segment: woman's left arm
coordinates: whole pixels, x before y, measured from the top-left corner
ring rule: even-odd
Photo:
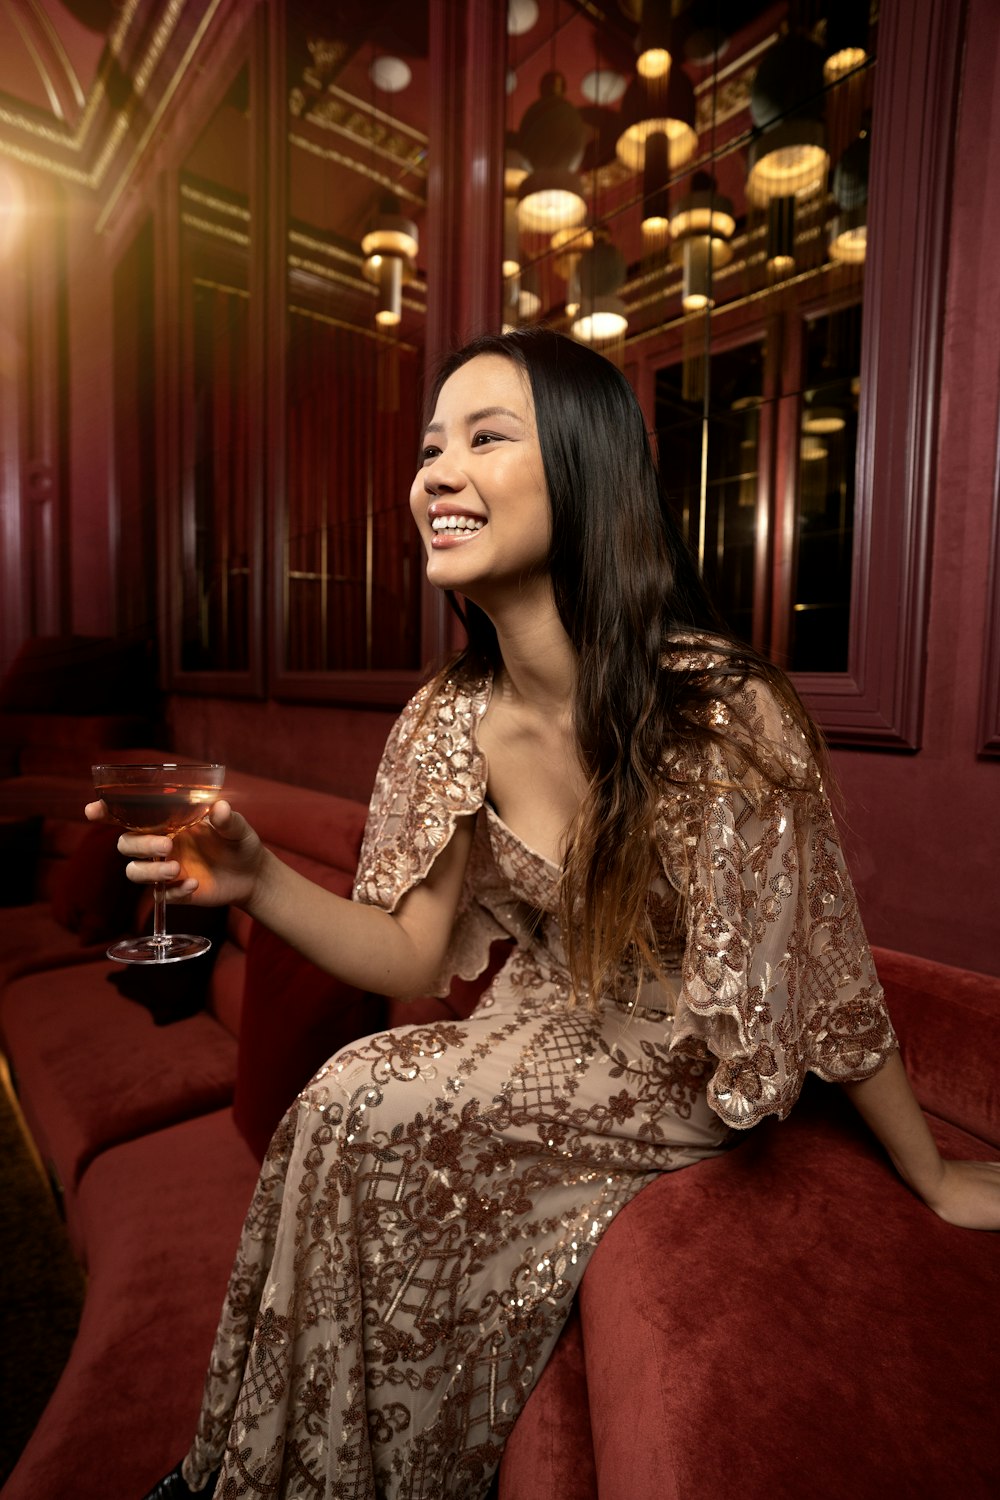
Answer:
[[[1000,1162],[960,1161],[942,1159],[908,1079],[898,1052],[894,1052],[882,1067],[868,1079],[841,1085],[871,1130],[881,1142],[903,1180],[945,1221],[961,1227],[1000,1231]]]

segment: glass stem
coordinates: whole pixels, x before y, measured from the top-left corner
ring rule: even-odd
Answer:
[[[153,885],[154,906],[153,911],[153,927],[152,942],[157,946],[161,947],[166,945],[168,941],[165,918],[166,909],[165,888],[161,881]]]

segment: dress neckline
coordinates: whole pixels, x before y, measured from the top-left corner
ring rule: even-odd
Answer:
[[[517,844],[519,848],[553,872],[561,875],[561,866],[530,846],[506,824],[488,797],[489,764],[488,759],[479,742],[479,726],[492,700],[496,673],[491,669],[486,677],[477,712],[473,715],[470,726],[470,738],[481,769],[482,779],[482,803],[487,815],[507,837]]]
[[[561,866],[530,846],[516,833],[507,825],[489,800],[484,796],[483,804],[488,820],[492,821],[501,831],[523,851],[558,876],[561,872]]]

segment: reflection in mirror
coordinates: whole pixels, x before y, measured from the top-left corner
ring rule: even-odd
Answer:
[[[288,260],[286,496],[276,563],[281,603],[279,661],[301,689],[303,673],[415,669],[420,666],[421,549],[408,509],[408,492],[416,464],[419,385],[423,359],[425,301],[421,238],[426,196],[428,7],[388,6],[374,30],[370,18],[294,6],[288,9]]]
[[[184,335],[181,354],[183,472],[181,546],[181,670],[246,672],[249,661],[253,518],[251,514],[249,391],[250,115],[248,73],[245,65],[186,158],[180,181]]]

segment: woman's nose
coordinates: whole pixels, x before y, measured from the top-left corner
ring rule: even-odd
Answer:
[[[447,451],[442,451],[431,463],[424,468],[424,487],[428,494],[437,495],[444,492],[454,492],[462,488],[466,481],[461,469]]]

